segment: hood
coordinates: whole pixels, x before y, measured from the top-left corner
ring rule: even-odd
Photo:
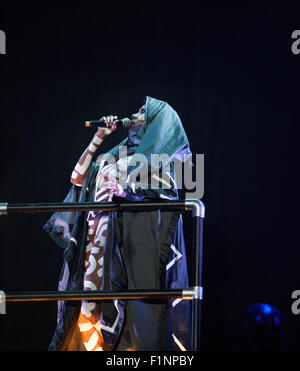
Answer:
[[[150,165],[151,161],[151,154],[164,154],[168,155],[170,160],[175,156],[179,160],[183,161],[188,158],[191,154],[189,142],[180,119],[176,111],[166,102],[147,96],[145,102],[145,124],[140,126],[136,130],[129,129],[129,135],[120,143],[111,149],[107,154],[98,156],[97,164],[107,159],[108,155],[112,155],[117,159],[119,156],[119,146],[128,146],[127,153],[133,155],[128,167],[127,174],[138,173],[143,164],[139,163],[139,154],[143,154]],[[132,141],[132,133],[134,137]]]

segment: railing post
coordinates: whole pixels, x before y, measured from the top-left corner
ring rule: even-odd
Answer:
[[[202,236],[203,230],[203,222],[205,211],[204,205],[201,201],[194,199],[186,199],[186,208],[192,209],[193,225],[193,242],[194,262],[192,274],[191,284],[194,291],[194,297],[192,301],[192,351],[200,351],[201,325],[201,306],[203,297],[202,274],[203,248],[203,240]]]

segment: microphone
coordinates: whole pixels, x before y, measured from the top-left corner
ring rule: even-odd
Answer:
[[[105,128],[107,127],[104,120],[102,119],[98,120],[85,121],[85,127],[101,127]],[[124,118],[122,119],[117,121],[117,124],[122,125],[125,127],[131,127],[133,123],[133,121],[128,118]]]

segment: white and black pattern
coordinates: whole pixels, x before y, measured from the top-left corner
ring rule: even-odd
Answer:
[[[85,271],[83,283],[83,290],[100,290],[102,282],[103,262],[103,255],[107,229],[108,217],[108,213],[100,211],[90,211],[87,218],[88,228],[85,263]],[[100,319],[100,303],[83,301],[80,313],[78,320],[78,324],[84,345],[87,351],[99,351],[103,350],[103,338],[101,329],[111,332],[115,330],[101,324]],[[109,165],[102,168],[96,182],[96,186],[94,192],[94,202],[107,201],[111,201],[114,193],[114,187],[111,188],[111,183],[115,184],[119,182],[119,178],[115,178],[115,168],[119,164],[113,165]],[[114,303],[118,311],[117,299]],[[118,314],[115,322],[118,323]]]

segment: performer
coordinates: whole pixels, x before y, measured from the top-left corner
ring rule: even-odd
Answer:
[[[177,211],[104,212],[100,210],[87,212],[58,212],[52,215],[43,228],[64,250],[64,261],[59,284],[59,290],[110,290],[188,288],[188,276],[181,213]],[[184,161],[187,155],[191,155],[188,140],[178,114],[168,103],[147,96],[144,105],[132,117],[133,125],[129,128],[127,137],[107,153],[94,159],[96,151],[106,137],[116,130],[116,121],[112,115],[104,118],[107,128],[99,128],[76,165],[71,177],[72,186],[64,202],[109,201],[138,201],[161,198],[174,200],[178,199],[178,191],[176,185],[173,157]],[[190,350],[190,325],[189,302],[180,299],[160,300],[134,300],[124,301],[115,299],[111,301],[83,302],[62,301],[58,303],[58,324],[48,350],[85,350],[90,351],[113,350]],[[139,155],[143,155],[149,165],[153,154],[166,154],[169,158],[167,175],[169,180],[169,187],[163,187],[161,183],[166,183],[159,175],[160,167],[154,174],[147,170],[150,188],[139,186],[135,176],[142,166],[135,167]],[[156,187],[151,186],[151,175],[162,182]],[[127,157],[120,156],[120,149],[127,148]],[[115,162],[106,164],[111,156],[115,158]]]

